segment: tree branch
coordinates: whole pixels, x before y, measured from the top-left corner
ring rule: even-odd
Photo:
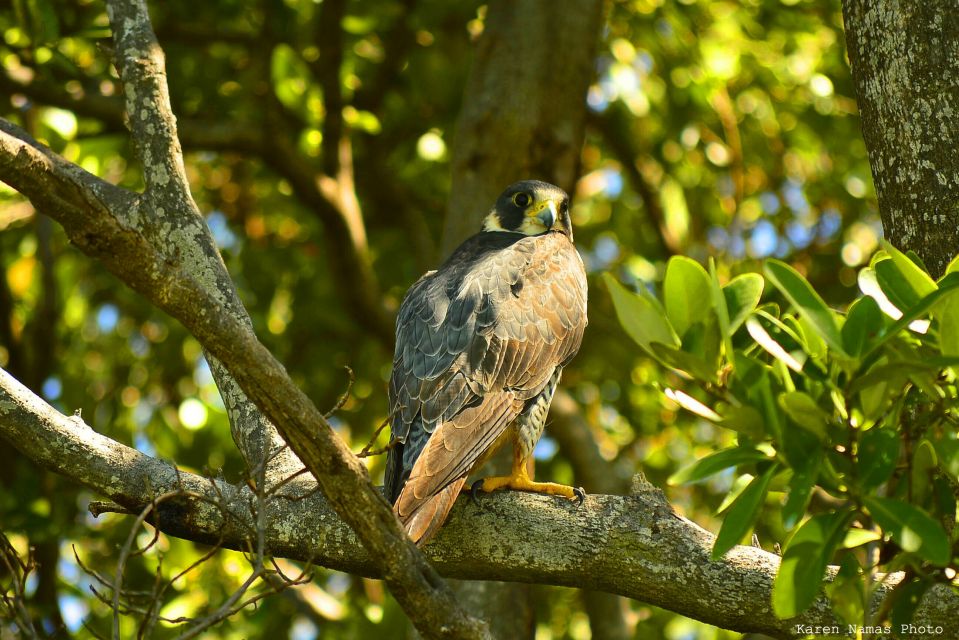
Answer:
[[[590,495],[582,507],[550,497],[509,491],[482,497],[479,504],[460,499],[444,529],[424,550],[439,572],[450,578],[517,581],[590,588],[641,600],[723,628],[784,638],[803,638],[802,625],[839,625],[842,635],[848,631],[831,613],[825,596],[820,597],[810,610],[791,620],[778,620],[772,612],[769,595],[780,558],[755,547],[737,546],[721,561],[709,560],[714,536],[673,512],[661,492],[643,481],[635,481],[629,496]],[[76,417],[63,416],[20,385],[4,372],[0,372],[0,434],[32,461],[63,474],[137,512],[164,491],[192,492],[205,499],[182,499],[158,505],[159,528],[172,536],[245,550],[257,522],[248,507],[256,496],[245,486],[238,487],[188,474],[96,433]],[[291,493],[267,501],[265,544],[270,553],[369,577],[381,577],[379,564],[322,495],[310,491],[313,483],[304,477],[294,481]],[[959,637],[959,596],[944,584],[926,592],[913,624],[943,627],[942,637]],[[902,578],[901,573],[888,576],[876,597],[876,605]]]

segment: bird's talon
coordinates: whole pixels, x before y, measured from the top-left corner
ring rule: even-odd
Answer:
[[[573,487],[574,501],[578,503],[581,507],[585,501],[586,494],[585,490],[581,487]]]

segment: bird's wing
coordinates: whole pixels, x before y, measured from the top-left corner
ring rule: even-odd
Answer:
[[[493,445],[529,400],[543,389],[556,367],[564,365],[578,350],[586,324],[586,282],[583,264],[571,242],[560,234],[517,239],[509,234],[482,233],[462,246],[439,271],[414,285],[404,301],[397,324],[397,343],[390,389],[394,437],[403,443],[390,452],[386,488],[402,519],[410,517],[445,488],[467,475],[479,458]]]

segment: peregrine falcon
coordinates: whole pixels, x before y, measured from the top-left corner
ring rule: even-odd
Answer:
[[[386,494],[409,536],[420,545],[429,540],[444,522],[468,475],[508,441],[514,450],[510,476],[486,478],[473,486],[487,492],[507,487],[583,500],[583,490],[553,483],[535,482],[528,476],[527,463],[543,430],[548,409],[562,370],[578,352],[587,323],[587,283],[584,265],[574,246],[567,193],[554,185],[529,179],[509,186],[499,197],[486,218],[482,230],[462,243],[438,270],[428,272],[410,288],[400,308],[396,328],[396,345],[389,391],[392,434],[385,479]]]

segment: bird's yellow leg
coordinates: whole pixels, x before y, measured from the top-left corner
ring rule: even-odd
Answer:
[[[522,491],[561,496],[581,501],[586,497],[583,489],[550,482],[535,482],[529,476],[527,469],[527,461],[522,458],[518,447],[514,447],[514,453],[511,474],[507,476],[495,476],[486,478],[474,484],[473,490],[478,489],[488,493],[505,488]]]

